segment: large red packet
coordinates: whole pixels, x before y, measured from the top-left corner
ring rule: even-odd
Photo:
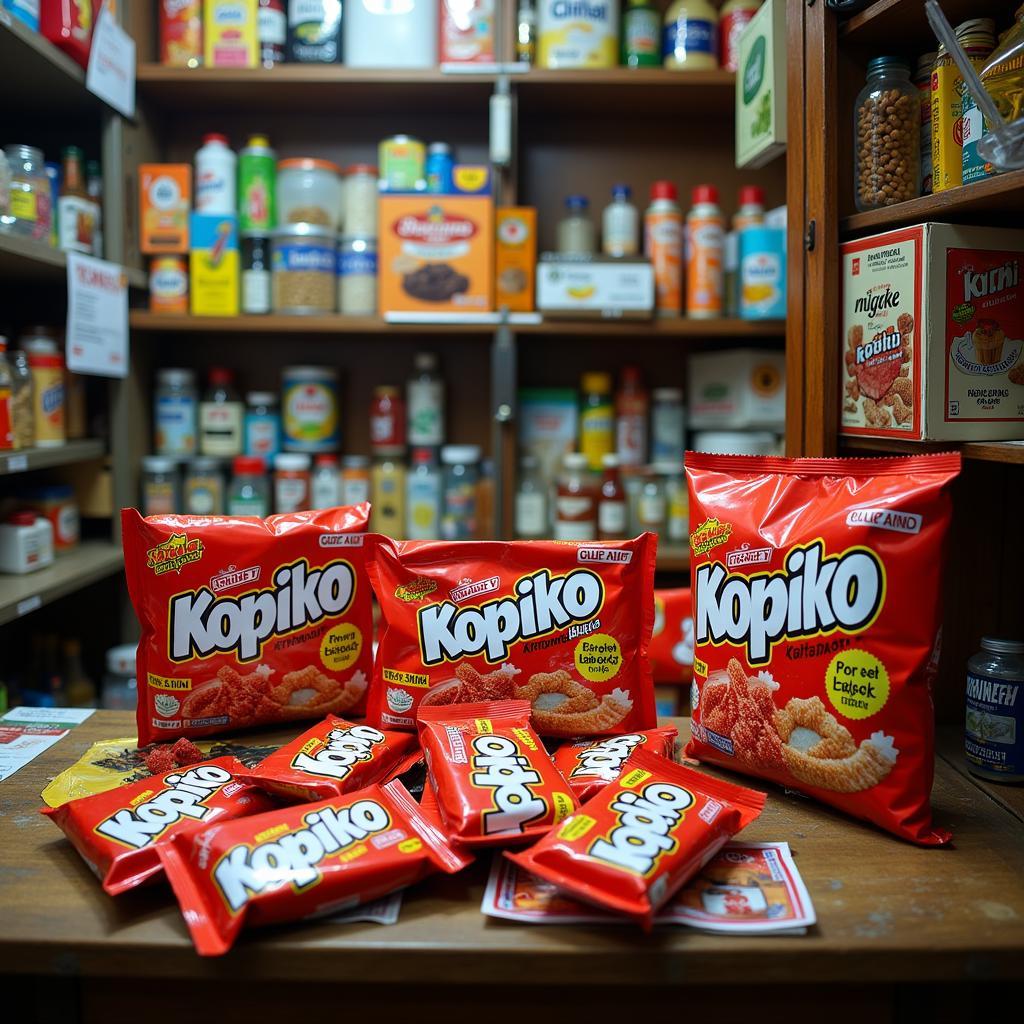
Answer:
[[[121,510],[127,585],[142,631],[137,657],[138,698],[137,717],[139,745],[181,737],[201,737],[250,726],[322,717],[326,713],[361,715],[372,665],[372,601],[365,569],[365,531],[371,506],[364,505],[270,516],[266,518],[165,515],[143,518],[133,509]]]
[[[932,826],[929,800],[934,768],[934,722],[930,688],[938,661],[943,543],[950,517],[949,485],[961,468],[959,454],[871,459],[787,459],[686,453],[690,496],[695,639],[692,734],[686,753],[707,762],[759,776],[800,791],[912,841],[931,846],[949,841],[950,833]]]
[[[149,881],[162,873],[158,850],[172,838],[223,820],[257,814],[269,809],[273,803],[264,793],[240,780],[245,767],[233,757],[227,756],[178,768],[109,790],[72,800],[57,807],[44,807],[40,812],[54,820],[99,879],[108,895],[116,895]]]
[[[199,955],[223,955],[234,943],[243,928],[318,917],[378,898],[408,886],[437,871],[455,873],[472,861],[472,856],[451,847],[398,780],[319,802],[276,809],[241,822],[209,827],[177,838],[160,849],[160,856]]]
[[[653,581],[657,539],[650,533],[622,542],[452,542],[379,540],[368,567],[383,619],[367,713],[377,727],[414,728],[418,708],[443,704],[515,699],[531,703],[533,725],[540,735],[570,737],[649,729],[657,725],[648,650],[653,620]]]
[[[506,855],[513,862],[584,901],[632,917],[649,930],[657,912],[729,839],[761,814],[766,796],[674,762],[642,747],[628,759],[619,778],[606,785],[577,812],[524,852]]]
[[[655,589],[655,621],[650,647],[650,657],[655,684],[670,684],[689,683],[692,678],[693,662],[693,625],[691,592],[689,587],[676,588]]]

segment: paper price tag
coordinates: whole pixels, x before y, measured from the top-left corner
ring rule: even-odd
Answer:
[[[126,273],[119,265],[73,252],[67,252],[68,309],[66,331],[66,356],[68,369],[75,372],[112,377],[126,377],[128,372],[128,298]]]
[[[133,117],[135,113],[135,79],[136,57],[134,40],[118,25],[110,12],[108,3],[104,3],[99,15],[93,35],[86,76],[86,88],[127,117]]]

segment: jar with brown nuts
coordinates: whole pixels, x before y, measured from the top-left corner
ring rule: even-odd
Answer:
[[[281,226],[272,233],[272,299],[274,313],[301,314],[319,314],[335,312],[336,307],[336,235],[331,229],[314,224],[298,223]]]
[[[920,109],[917,91],[910,79],[910,66],[899,57],[876,57],[869,62],[866,83],[855,101],[855,197],[857,209],[863,211],[887,206],[917,197],[920,193]]]

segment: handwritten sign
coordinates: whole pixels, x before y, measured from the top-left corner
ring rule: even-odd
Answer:
[[[73,252],[67,252],[68,309],[66,331],[66,355],[68,369],[75,372],[104,376],[125,377],[128,372],[128,298],[126,273],[119,265]]]

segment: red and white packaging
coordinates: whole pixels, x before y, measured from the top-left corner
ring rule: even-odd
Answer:
[[[843,243],[841,249],[843,280],[842,406],[841,433],[849,435],[879,436],[913,440],[990,440],[1022,437],[1024,428],[1024,238],[1018,230],[925,223]]]
[[[202,64],[203,47],[202,34],[202,0],[159,0],[159,25],[160,61],[164,66],[185,67],[196,67]]]
[[[372,665],[372,606],[365,566],[369,503],[323,510],[255,517],[163,515],[144,518],[134,509],[121,510],[127,585],[142,631],[137,657],[138,698],[137,719],[139,745],[181,737],[206,736],[257,725],[319,718],[328,713],[361,715]]]
[[[950,517],[949,485],[960,470],[960,454],[870,459],[791,459],[686,453],[691,513],[691,577],[694,601],[695,647],[691,739],[685,751],[691,757],[774,781],[925,846],[946,843],[951,833],[932,825],[929,801],[934,767],[934,727],[931,685],[938,662],[944,540]]]
[[[571,787],[580,803],[587,800],[608,783],[618,778],[626,761],[638,747],[645,747],[673,761],[675,741],[679,731],[673,725],[652,730],[595,739],[581,739],[562,744],[553,756],[554,763]]]
[[[495,0],[441,0],[440,20],[439,63],[492,63],[496,60],[495,51]]]
[[[693,659],[693,625],[691,591],[687,588],[655,589],[655,619],[650,648],[650,657],[653,677],[656,684],[687,683],[692,679]]]

